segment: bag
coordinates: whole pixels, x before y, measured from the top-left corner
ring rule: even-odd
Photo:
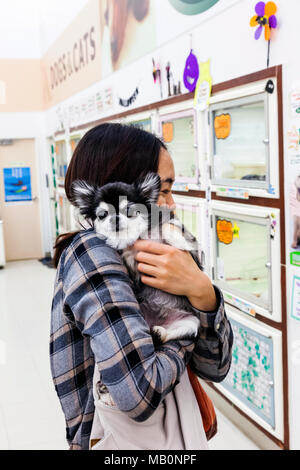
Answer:
[[[214,406],[211,400],[206,393],[203,387],[202,387],[198,378],[192,371],[188,365],[187,367],[189,379],[193,389],[195,396],[197,400],[200,411],[202,418],[204,430],[206,434],[207,440],[209,440],[215,436],[217,432],[217,420],[215,411]]]
[[[180,382],[164,399],[150,418],[143,422],[135,422],[124,413],[118,410],[116,406],[109,406],[103,403],[97,394],[96,385],[99,375],[95,367],[93,394],[95,399],[95,409],[92,432],[90,438],[90,450],[97,450],[208,450],[207,439],[196,397],[190,382],[187,371],[183,373]]]

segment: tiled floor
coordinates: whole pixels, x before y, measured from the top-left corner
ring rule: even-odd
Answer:
[[[0,396],[0,450],[9,449],[66,449],[64,418],[51,381],[48,350],[51,301],[55,271],[44,266],[37,261],[8,263],[4,270],[0,270],[0,375],[1,379]],[[210,448],[214,450],[221,449],[257,449],[256,445],[243,434],[226,418],[218,412],[219,431],[216,437],[210,441]]]

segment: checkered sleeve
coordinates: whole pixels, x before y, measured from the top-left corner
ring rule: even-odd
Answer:
[[[155,351],[149,328],[140,312],[127,271],[118,253],[107,245],[98,237],[94,235],[82,239],[68,250],[65,263],[63,280],[64,300],[64,311],[70,322],[74,323],[83,336],[90,338],[90,344],[103,382],[107,387],[117,407],[131,418],[141,422],[149,418],[166,395],[178,383],[187,363],[190,359],[194,345],[191,341],[170,342]]]
[[[220,382],[224,380],[230,369],[232,355],[233,333],[230,323],[226,315],[223,296],[219,288],[214,285],[218,307],[215,312],[203,312],[193,308],[200,320],[200,329],[193,353],[191,358],[190,365],[193,371],[201,378],[207,381],[216,382]]]

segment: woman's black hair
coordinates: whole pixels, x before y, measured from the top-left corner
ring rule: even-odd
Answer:
[[[65,191],[67,196],[70,201],[72,200],[71,187],[72,183],[76,180],[83,180],[93,185],[102,186],[108,183],[120,181],[131,184],[139,178],[144,176],[149,172],[158,172],[159,155],[162,148],[167,149],[162,141],[156,136],[137,127],[130,125],[124,125],[116,123],[104,123],[88,131],[79,142],[75,150],[68,168],[65,179]],[[57,267],[61,255],[64,249],[70,244],[79,231],[60,235],[56,240],[54,258],[54,265]]]

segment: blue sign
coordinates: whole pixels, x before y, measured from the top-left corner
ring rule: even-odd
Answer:
[[[14,167],[12,168],[3,168],[4,185],[5,197],[5,202],[32,201],[31,180],[30,167]]]

